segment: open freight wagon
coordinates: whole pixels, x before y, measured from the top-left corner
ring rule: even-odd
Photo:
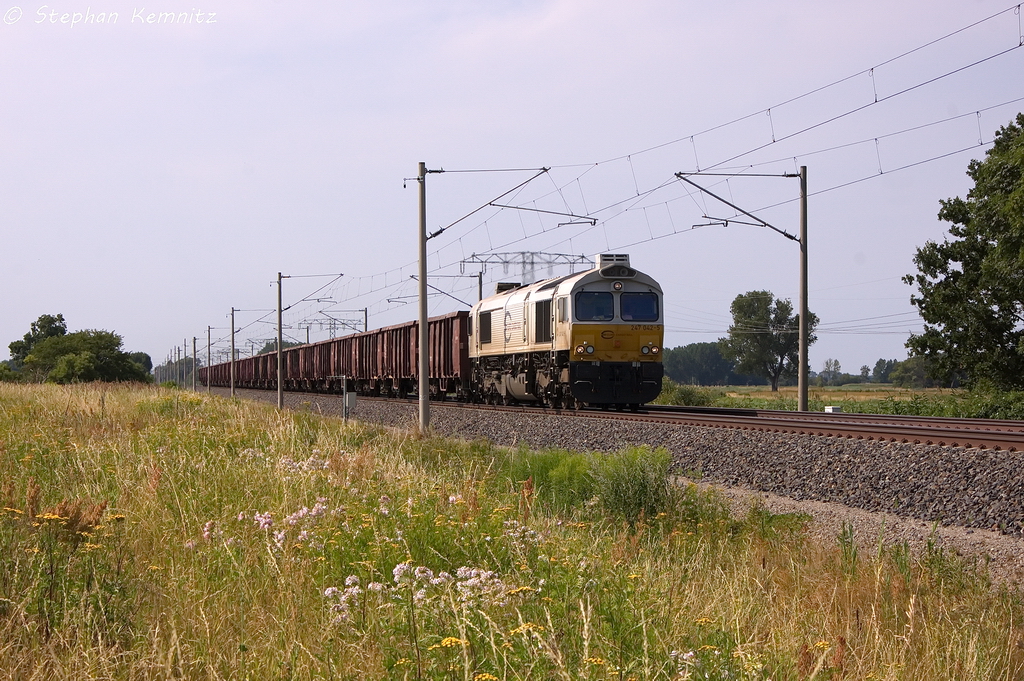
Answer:
[[[404,396],[415,394],[418,386],[418,320],[397,325],[289,348],[283,351],[283,390],[342,393],[342,376],[347,380],[347,389],[363,395]],[[462,398],[468,395],[471,373],[468,349],[468,311],[461,311],[428,319],[430,390],[432,399],[443,399],[448,396]],[[272,352],[235,360],[235,384],[236,388],[277,389],[277,354]],[[227,387],[231,382],[231,362],[200,368],[199,377],[204,385]]]

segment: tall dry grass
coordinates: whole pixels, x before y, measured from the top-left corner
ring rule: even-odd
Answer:
[[[982,567],[932,549],[917,557],[898,547],[866,552],[845,535],[832,544],[814,543],[803,533],[803,519],[756,510],[733,518],[714,494],[658,486],[668,461],[661,453],[637,448],[615,455],[499,449],[487,444],[411,438],[397,432],[245,403],[152,388],[0,385],[0,676],[15,679],[267,679],[669,679],[1016,679],[1024,672],[1020,594],[991,586]]]

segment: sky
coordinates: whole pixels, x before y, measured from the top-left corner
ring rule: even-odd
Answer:
[[[717,173],[689,179],[790,235],[799,232],[799,180],[783,176],[808,167],[809,306],[822,322],[809,356],[813,371],[833,357],[851,374],[881,358],[904,358],[907,335],[922,328],[902,277],[914,271],[914,249],[945,236],[948,225],[937,221],[940,200],[967,194],[969,160],[982,158],[998,128],[1024,109],[1024,56],[1020,10],[1004,0],[734,2],[562,0],[303,2],[268,0],[135,3],[116,0],[0,1],[0,233],[2,237],[0,340],[4,349],[43,314],[63,314],[71,330],[106,329],[122,334],[126,350],[148,352],[157,363],[196,337],[203,357],[209,328],[216,352],[227,347],[230,309],[236,308],[237,342],[245,354],[274,336],[277,274],[283,272],[286,336],[317,341],[361,325],[365,307],[371,329],[415,319],[419,161],[434,171],[426,179],[428,232],[446,229],[428,242],[432,315],[464,308],[476,300],[478,260],[487,258],[483,286],[525,278],[521,266],[493,264],[524,252],[581,256],[628,252],[633,266],[659,280],[665,292],[666,347],[715,340],[727,333],[730,301],[746,291],[766,290],[798,302],[799,245],[680,180],[675,173]],[[568,273],[570,265],[556,264],[524,273],[533,279]]]

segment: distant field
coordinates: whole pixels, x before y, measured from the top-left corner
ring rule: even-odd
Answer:
[[[809,399],[825,402],[834,401],[861,401],[891,399],[898,400],[912,400],[915,396],[929,398],[952,394],[954,391],[947,389],[919,389],[897,388],[889,384],[866,383],[824,387],[809,387],[808,392]],[[721,388],[728,397],[742,399],[775,399],[780,397],[796,400],[798,396],[798,390],[796,386],[781,387],[774,395],[767,386],[725,386]]]
[[[914,556],[904,547],[857,547],[849,531],[824,544],[807,537],[804,515],[774,515],[756,507],[736,518],[716,494],[668,484],[668,453],[638,447],[614,454],[498,448],[489,443],[430,438],[256,404],[156,388],[0,385],[0,677],[14,679],[449,679],[476,681],[515,679],[731,679],[735,680],[876,679],[1003,680],[1024,676],[1024,605],[1018,592],[992,586],[983,567],[933,548]]]

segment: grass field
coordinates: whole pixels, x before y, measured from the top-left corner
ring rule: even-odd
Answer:
[[[14,679],[637,679],[1018,679],[1024,672],[1023,608],[1019,593],[990,585],[983,567],[933,549],[915,557],[902,547],[857,548],[850,532],[822,545],[806,537],[803,516],[772,515],[759,508],[735,518],[715,494],[667,485],[668,454],[639,447],[612,455],[500,449],[491,445],[430,438],[236,401],[152,388],[0,385],[0,677]]]
[[[833,387],[810,387],[808,391],[808,408],[812,411],[823,411],[826,406],[838,406],[845,412],[969,418],[1024,419],[1024,392],[1003,392],[982,388],[971,391],[933,388],[925,389],[896,388],[886,384],[853,384]],[[797,410],[797,387],[783,387],[773,394],[767,386],[718,386],[708,387],[679,385],[666,378],[662,392],[656,401],[660,404],[788,410]]]

